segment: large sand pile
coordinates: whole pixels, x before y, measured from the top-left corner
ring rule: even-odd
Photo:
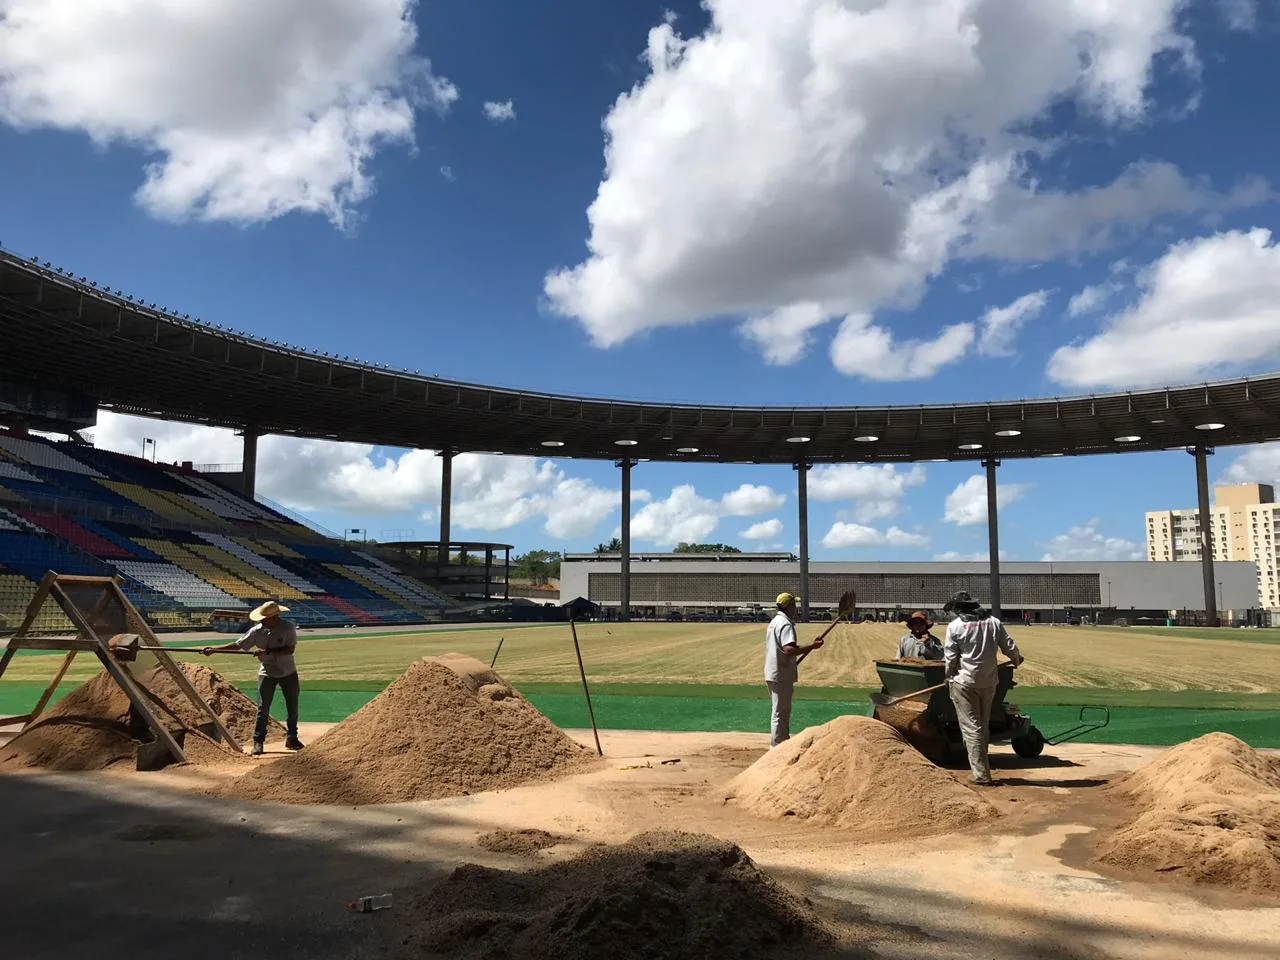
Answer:
[[[685,960],[725,957],[747,960],[770,957],[823,957],[836,948],[835,933],[814,914],[811,904],[772,881],[737,846],[702,834],[645,833],[620,846],[592,848],[575,859],[523,874],[466,864],[397,916],[393,954],[400,957],[444,956],[466,960],[499,957],[565,960],[600,960],[603,956]]]
[[[218,792],[240,798],[288,803],[367,804],[432,799],[506,788],[562,774],[590,762],[591,753],[568,737],[487,666],[471,658],[452,654],[418,661],[374,699],[300,753],[263,766],[222,787]]]
[[[775,818],[788,817],[845,828],[872,831],[910,830],[914,834],[953,830],[997,816],[990,804],[923,757],[893,728],[877,720],[859,716],[843,716],[823,725],[809,728],[770,751],[731,781],[727,793],[744,809],[760,816]]]
[[[132,713],[129,700],[105,669],[61,699],[26,730],[0,749],[0,769],[41,768],[60,770],[100,770],[119,764],[134,765],[140,743],[151,740],[149,728]],[[180,667],[201,696],[211,704],[237,740],[250,740],[257,707],[245,695],[206,666],[181,663]],[[151,706],[161,721],[171,731],[188,731],[211,721],[192,705],[165,670],[159,667],[134,674],[136,681],[153,695]],[[182,749],[191,763],[219,762],[235,755],[194,733],[186,738]]]
[[[1196,882],[1209,883],[1252,892],[1280,894],[1280,760],[1259,754],[1242,741],[1224,733],[1211,733],[1172,748],[1116,785],[1115,790],[1139,810],[1136,817],[1099,842],[1098,859],[1129,870],[1157,872]]]

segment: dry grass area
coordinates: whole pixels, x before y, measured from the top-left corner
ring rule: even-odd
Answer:
[[[1240,640],[1159,636],[1121,629],[1082,627],[1013,627],[1013,634],[1029,659],[1019,680],[1032,685],[1157,690],[1191,689],[1249,693],[1280,691],[1280,645],[1251,643]],[[504,638],[498,669],[513,682],[577,682],[577,668],[567,625],[452,629],[382,635],[358,633],[305,640],[299,654],[300,669],[309,680],[390,681],[419,657],[457,651],[489,663],[500,638]],[[589,675],[597,683],[644,683],[758,684],[765,625],[657,623],[616,624],[580,624],[578,631]],[[863,687],[877,685],[872,660],[893,656],[903,627],[896,624],[842,624],[833,631],[825,648],[812,655],[801,668],[803,683],[818,686]],[[51,678],[59,656],[18,656],[6,673],[5,680],[32,682]],[[256,663],[247,657],[220,657],[212,665],[229,680],[248,680],[256,674]],[[83,680],[97,671],[93,657],[80,656],[68,679]],[[821,625],[801,626],[802,640],[816,635]]]

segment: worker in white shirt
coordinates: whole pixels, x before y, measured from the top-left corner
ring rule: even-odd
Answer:
[[[788,739],[793,691],[798,678],[798,665],[809,653],[823,645],[821,638],[808,645],[799,645],[794,626],[797,615],[796,599],[791,593],[783,592],[776,597],[777,613],[767,628],[765,644],[764,677],[771,699],[771,747],[775,747]]]
[[[1025,660],[1001,621],[986,611],[966,591],[958,591],[943,609],[957,615],[948,625],[944,641],[944,658],[950,698],[955,707],[971,770],[972,782],[979,785],[994,785],[988,755],[991,713],[998,681],[997,668],[998,652],[1003,651],[1017,667]]]

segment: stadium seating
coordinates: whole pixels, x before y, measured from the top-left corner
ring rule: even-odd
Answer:
[[[411,623],[440,618],[448,600],[365,550],[356,551],[193,471],[71,443],[55,443],[38,437],[17,435],[0,428],[0,631],[16,627],[39,581],[47,571],[117,577],[134,604],[155,627],[188,628],[207,625],[214,609],[245,610],[267,599],[279,599],[291,608],[291,617],[301,625]]]

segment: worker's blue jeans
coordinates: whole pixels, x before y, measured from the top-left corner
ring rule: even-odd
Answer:
[[[300,686],[298,674],[296,672],[288,676],[279,678],[260,675],[258,679],[259,704],[256,719],[254,742],[265,743],[271,707],[277,687],[282,691],[285,700],[287,716],[287,740],[292,741],[298,740],[298,706]]]

